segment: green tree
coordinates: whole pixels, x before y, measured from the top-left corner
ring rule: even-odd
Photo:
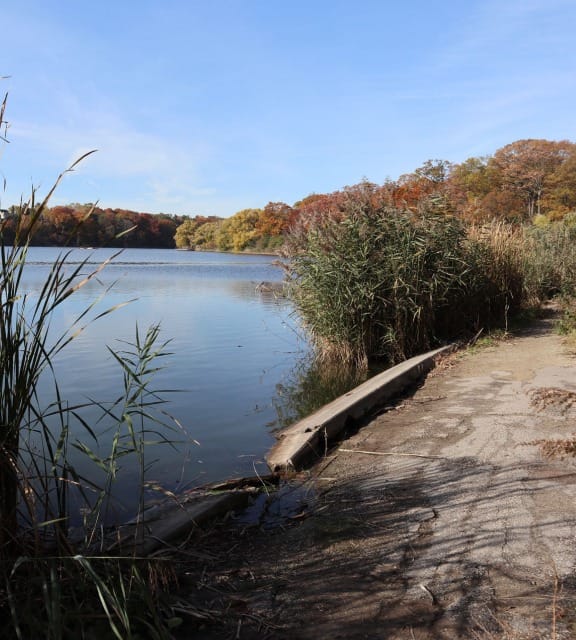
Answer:
[[[486,209],[483,205],[483,201],[490,192],[500,188],[500,182],[490,162],[490,156],[472,157],[459,164],[452,165],[447,181],[447,190],[458,215],[463,218],[476,221],[488,218]]]
[[[414,174],[420,178],[427,180],[432,183],[436,184],[440,184],[444,182],[448,176],[451,165],[450,161],[438,159],[426,160],[423,165],[415,170]]]

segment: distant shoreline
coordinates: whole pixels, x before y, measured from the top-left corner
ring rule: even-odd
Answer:
[[[279,253],[275,252],[251,251],[226,251],[215,249],[211,249],[205,250],[201,249],[181,248],[176,248],[177,251],[207,253],[233,254],[234,255],[255,255],[281,257]]]

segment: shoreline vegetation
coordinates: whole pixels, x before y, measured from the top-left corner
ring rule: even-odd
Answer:
[[[337,376],[347,368],[365,371],[377,361],[392,364],[444,342],[510,326],[552,297],[560,298],[565,310],[561,328],[566,334],[575,331],[576,241],[576,145],[568,141],[520,140],[501,149],[489,158],[472,158],[458,165],[434,159],[399,180],[377,185],[366,181],[330,194],[313,194],[293,206],[272,202],[262,209],[246,209],[229,218],[159,216],[80,205],[49,208],[48,203],[60,179],[40,204],[32,201],[2,213],[0,252],[2,263],[0,301],[2,423],[0,433],[0,623],[3,638],[157,638],[170,640],[186,612],[169,599],[177,577],[169,556],[113,556],[103,544],[111,484],[122,481],[120,459],[129,455],[139,460],[139,484],[143,492],[150,464],[145,452],[148,442],[172,444],[182,435],[179,425],[164,409],[165,400],[152,383],[167,350],[155,325],[120,351],[109,351],[124,377],[121,392],[112,404],[92,400],[113,434],[110,451],[100,451],[94,425],[83,418],[83,406],[71,406],[52,374],[53,402],[43,406],[36,391],[40,375],[53,373],[52,360],[90,322],[99,320],[90,304],[61,337],[48,334],[52,312],[106,267],[106,263],[90,269],[85,262],[68,271],[65,250],[52,267],[38,300],[30,301],[20,285],[29,245],[189,248],[199,250],[277,252],[285,259],[288,292],[315,346],[315,361],[311,363],[322,376]],[[73,467],[67,454],[74,447],[101,469],[101,483],[87,482]],[[84,519],[81,535],[69,527],[71,510],[80,508]],[[85,430],[85,441],[70,441],[70,424],[75,421]],[[0,110],[0,126],[4,127],[5,99]]]
[[[559,298],[566,311],[565,318],[573,317],[576,276],[576,224],[557,223],[545,228],[494,221],[480,226],[467,224],[455,218],[430,214],[415,216],[372,204],[368,193],[349,199],[339,220],[331,219],[303,228],[292,237],[288,252],[288,292],[314,343],[317,357],[323,362],[365,368],[377,360],[394,364],[427,350],[455,340],[467,340],[479,332],[499,329],[506,330],[552,297]]]
[[[134,340],[108,350],[120,373],[117,397],[109,402],[93,398],[72,406],[60,386],[53,365],[55,357],[90,324],[115,310],[114,306],[98,313],[95,308],[97,299],[86,305],[59,336],[50,330],[52,317],[66,300],[98,276],[114,257],[94,267],[85,260],[70,266],[66,261],[70,250],[63,250],[48,272],[37,297],[22,289],[22,278],[33,236],[44,227],[50,199],[59,183],[89,152],[63,172],[41,202],[35,202],[35,193],[13,213],[3,211],[0,226],[0,612],[0,636],[8,640],[112,637],[122,640],[150,637],[169,639],[178,616],[162,614],[161,589],[172,583],[173,571],[162,559],[140,558],[136,554],[114,555],[107,550],[108,520],[112,499],[111,487],[122,479],[122,461],[127,455],[137,460],[138,518],[143,517],[145,484],[151,463],[145,452],[149,443],[173,445],[184,438],[180,424],[164,409],[166,390],[159,392],[153,384],[167,350],[167,342],[160,342],[157,324],[143,331],[136,327]],[[84,222],[89,224],[92,208],[79,218],[59,244],[76,246]],[[98,473],[90,481],[73,466],[71,451],[82,454]],[[6,143],[8,124],[4,119],[7,97],[0,103],[0,139]],[[98,409],[100,416],[95,422],[87,420],[85,408]],[[40,379],[53,389],[47,400],[39,391]],[[71,527],[71,514],[81,515],[81,527]],[[109,435],[107,448],[96,435],[104,430]],[[137,229],[129,228],[118,232],[117,240]]]
[[[107,553],[103,544],[108,533],[108,515],[112,506],[112,485],[121,480],[122,459],[129,455],[137,460],[139,493],[138,518],[143,512],[147,469],[146,444],[151,441],[169,444],[182,439],[181,430],[164,409],[165,398],[154,388],[154,376],[167,352],[167,343],[160,342],[158,325],[143,332],[136,328],[134,340],[109,353],[118,366],[121,380],[118,397],[109,401],[90,400],[71,406],[53,371],[55,357],[91,323],[115,311],[115,306],[96,313],[96,299],[82,310],[60,336],[50,331],[52,315],[70,297],[98,276],[113,257],[99,265],[90,265],[86,260],[72,265],[67,262],[68,252],[64,249],[47,274],[39,296],[30,296],[20,287],[32,233],[51,194],[35,210],[20,215],[12,242],[6,242],[0,225],[0,257],[2,264],[0,287],[0,397],[0,627],[2,638],[82,638],[104,633],[104,637],[135,638],[138,630],[157,625],[161,632],[166,625],[154,622],[157,600],[145,578],[157,563],[132,556],[119,558]],[[79,474],[71,462],[72,451],[79,452],[97,473],[91,481]],[[40,379],[53,390],[45,400],[38,391]],[[85,417],[94,408],[101,416],[90,424]],[[108,433],[108,449],[98,438],[95,431]],[[81,526],[71,527],[72,518],[81,513]]]
[[[172,248],[198,250],[271,254],[283,253],[294,230],[327,219],[342,219],[349,200],[369,192],[372,206],[417,216],[433,214],[457,219],[467,224],[482,225],[496,220],[516,226],[535,226],[542,228],[559,223],[576,224],[576,144],[567,140],[524,139],[510,143],[489,156],[471,157],[460,163],[437,159],[428,160],[412,172],[379,184],[366,180],[330,193],[313,193],[290,205],[283,202],[270,202],[262,208],[247,208],[226,217],[199,215],[149,214],[123,209],[100,208],[96,203],[74,203],[43,208],[30,240],[30,246],[74,246],[89,247]],[[21,203],[0,211],[6,242],[13,241],[15,226],[23,208]],[[24,207],[28,216],[37,206],[33,199]]]

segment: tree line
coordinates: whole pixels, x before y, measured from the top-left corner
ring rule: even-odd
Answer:
[[[480,223],[492,220],[520,223],[529,222],[541,227],[569,216],[576,217],[576,144],[566,140],[525,139],[508,144],[489,156],[472,157],[459,164],[432,158],[410,173],[376,184],[366,180],[330,193],[322,194],[314,193],[291,205],[283,202],[269,202],[265,207],[244,209],[227,218],[201,215],[191,216],[141,213],[123,209],[104,209],[88,204],[72,204],[47,208],[43,211],[32,240],[35,245],[60,245],[71,242],[80,246],[140,247],[274,253],[283,248],[288,231],[319,218],[338,218],[350,197],[359,193],[369,193],[372,204],[415,214],[442,214],[454,216],[468,222]],[[14,233],[20,208],[13,206],[2,221],[6,240],[10,242]]]
[[[175,242],[177,247],[205,250],[238,251],[275,251],[283,245],[287,232],[301,224],[308,225],[316,218],[340,218],[350,198],[358,194],[368,194],[373,206],[390,208],[414,214],[443,214],[457,217],[467,222],[481,223],[494,220],[516,223],[530,222],[542,227],[576,212],[576,144],[569,141],[552,141],[541,139],[517,140],[497,150],[493,155],[469,158],[460,164],[438,159],[429,160],[412,172],[401,176],[397,180],[388,179],[381,185],[366,181],[326,194],[311,194],[293,205],[280,202],[271,202],[261,209],[245,209],[226,219],[200,216],[186,220],[176,230]]]
[[[58,246],[69,245],[87,247],[153,248],[175,248],[174,236],[177,228],[184,222],[185,216],[143,213],[122,209],[102,209],[91,204],[73,204],[44,208],[33,228],[32,244],[36,246]],[[6,242],[13,242],[19,224],[26,224],[25,217],[32,219],[36,207],[32,204],[25,207],[13,206],[5,212],[2,224],[3,235]]]
[[[574,330],[576,287],[576,145],[567,141],[523,140],[507,145],[488,158],[472,158],[458,165],[435,159],[399,179],[378,186],[366,181],[327,195],[311,196],[300,204],[298,221],[289,230],[283,252],[288,258],[288,293],[312,340],[316,354],[323,367],[350,362],[365,370],[371,361],[399,362],[435,346],[499,327],[507,330],[514,318],[556,296],[564,314],[562,325],[565,332]]]

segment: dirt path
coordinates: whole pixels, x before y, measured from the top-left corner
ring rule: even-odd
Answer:
[[[213,554],[213,559],[188,568],[189,584],[181,594],[206,612],[227,609],[218,626],[212,619],[202,627],[200,637],[331,639],[387,638],[412,640],[466,638],[576,638],[576,460],[546,459],[532,440],[568,438],[576,431],[576,357],[569,357],[545,320],[536,329],[491,347],[454,357],[430,375],[414,395],[369,422],[318,465],[307,485],[306,509],[279,528],[247,527],[241,521],[216,528],[206,540],[205,552]]]

